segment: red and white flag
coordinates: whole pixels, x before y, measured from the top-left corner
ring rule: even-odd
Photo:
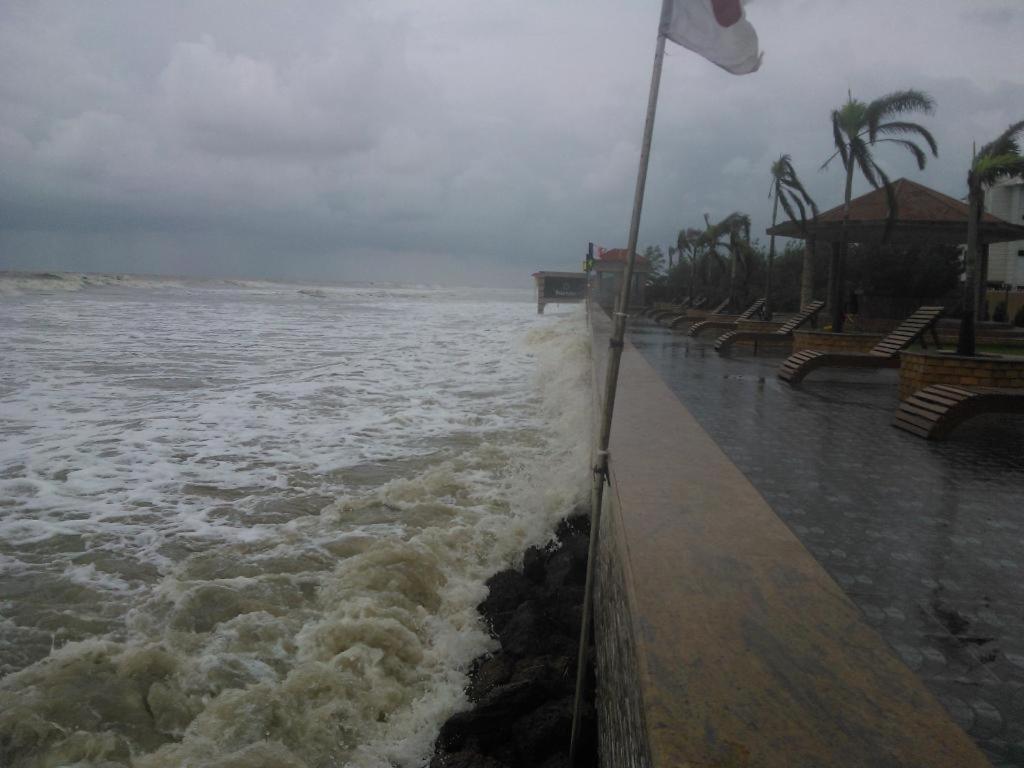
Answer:
[[[757,35],[752,25],[746,20],[742,0],[671,0],[671,16],[666,34],[667,38],[703,56],[713,63],[734,74],[745,74],[753,72],[759,68],[761,61]]]

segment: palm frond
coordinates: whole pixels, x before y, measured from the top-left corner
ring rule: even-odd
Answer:
[[[770,174],[775,178],[782,178],[792,171],[792,163],[791,156],[787,154],[782,154],[777,160],[772,163]]]
[[[861,101],[851,97],[848,100],[838,111],[838,119],[840,128],[847,136],[852,137],[856,135],[867,123],[867,115],[868,105]]]
[[[877,189],[880,185],[876,171],[878,167],[875,163],[871,154],[869,146],[859,139],[854,139],[851,143],[850,150],[854,160],[864,176],[872,186]]]
[[[742,212],[736,211],[730,214],[714,225],[720,236],[727,234],[731,235],[739,229],[745,229],[749,230],[750,224],[750,217]]]
[[[792,162],[791,155],[783,154],[771,165],[772,183],[772,192],[777,198],[789,220],[799,223],[801,231],[806,231],[807,211],[808,206],[812,209],[815,219],[818,213],[817,207],[800,181]]]
[[[818,214],[818,210],[815,202],[803,186],[799,179],[794,172],[791,178],[786,182],[785,187],[795,198],[802,200],[803,204],[811,208],[814,217],[816,218]]]
[[[874,143],[896,143],[906,148],[915,158],[920,171],[926,167],[927,158],[926,154],[917,145],[910,141],[902,139],[881,139]]]
[[[1018,141],[1020,137],[1017,135],[1024,133],[1024,120],[1020,122],[1010,125],[999,137],[982,147],[977,156],[994,155],[1008,155],[1012,154],[1017,155],[1021,153]]]
[[[825,170],[834,158],[835,159],[841,152],[837,149],[833,154],[828,157],[821,165],[818,170],[821,171]]]
[[[806,230],[806,211],[799,199],[786,194],[780,194],[778,199],[784,211],[791,221],[798,222],[802,231]]]
[[[836,150],[839,154],[842,160],[844,168],[849,167],[849,156],[847,143],[843,135],[840,120],[840,113],[834,109],[831,116],[832,121],[833,133]],[[823,168],[828,165],[832,158],[829,158],[822,167]]]
[[[980,155],[975,161],[972,171],[979,183],[986,186],[1004,178],[1024,175],[1024,157],[1019,154],[1005,154],[996,156],[986,155]]]
[[[872,142],[876,141],[879,135],[897,134],[906,135],[911,134],[916,135],[925,140],[928,144],[932,152],[933,156],[938,156],[938,152],[937,143],[933,135],[924,127],[916,123],[901,121],[890,121],[876,126],[874,134],[871,138]]]
[[[893,116],[910,112],[922,112],[930,115],[934,110],[934,100],[925,92],[913,89],[908,89],[887,94],[869,103],[865,111],[865,122],[868,126],[870,139],[875,139],[877,127],[881,122]]]
[[[769,198],[778,193],[779,189],[787,176],[792,171],[791,158],[788,154],[783,154],[777,160],[772,163],[770,170],[771,179],[772,179],[769,192]]]

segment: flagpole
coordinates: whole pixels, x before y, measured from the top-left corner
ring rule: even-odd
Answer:
[[[620,293],[615,307],[605,382],[603,408],[598,446],[594,462],[591,492],[590,534],[584,600],[583,604],[570,747],[570,760],[574,765],[579,755],[579,742],[583,700],[585,692],[590,627],[592,622],[593,582],[604,485],[608,476],[608,447],[622,351],[639,231],[667,32],[671,19],[672,0],[662,0],[662,4],[637,176],[633,207],[627,247],[627,259]]]

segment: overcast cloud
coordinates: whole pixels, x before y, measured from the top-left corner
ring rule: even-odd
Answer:
[[[526,285],[534,268],[576,268],[588,241],[621,247],[626,237],[659,8],[657,0],[573,0],[527,3],[504,0],[354,0],[350,2],[8,2],[0,4],[0,268],[349,280],[395,280]],[[761,72],[736,78],[670,43],[665,69],[640,243],[669,245],[678,229],[740,209],[753,215],[756,234],[769,224],[768,166],[787,151],[822,209],[840,202],[840,169],[816,170],[831,151],[830,110],[845,99],[847,88],[865,101],[894,89],[917,87],[932,93],[939,108],[926,122],[938,139],[941,156],[919,173],[908,155],[878,151],[892,177],[909,176],[953,196],[963,196],[972,140],[986,141],[1024,114],[1024,4],[1019,0],[759,0],[747,9],[766,53]]]

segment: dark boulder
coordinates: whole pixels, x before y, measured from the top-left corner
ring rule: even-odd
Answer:
[[[535,584],[544,584],[546,573],[547,562],[554,550],[554,546],[546,547],[539,547],[535,546],[529,548],[524,555],[523,566],[523,573],[529,580]]]
[[[511,726],[520,760],[520,764],[534,766],[553,753],[566,750],[570,739],[572,718],[573,697],[569,696],[555,701],[549,701],[516,720]]]
[[[583,586],[585,582],[589,541],[581,536],[574,536],[563,541],[561,547],[551,555],[547,563],[544,585],[549,592],[568,586]]]
[[[498,730],[544,701],[549,693],[547,682],[539,679],[523,679],[494,687],[478,701],[474,709],[454,714],[442,727],[437,744],[445,751],[460,751],[470,737],[487,740]]]
[[[488,596],[478,607],[479,612],[487,619],[493,632],[498,633],[511,616],[515,609],[529,597],[534,586],[522,573],[511,569],[507,569],[499,572],[485,582],[489,590]]]
[[[494,688],[509,681],[515,668],[515,660],[507,654],[499,651],[491,655],[483,657],[477,660],[471,673],[471,683],[467,691],[468,698],[474,702],[478,702]]]
[[[576,638],[561,631],[544,609],[541,600],[529,600],[518,607],[498,634],[504,651],[515,657],[524,657],[534,655],[571,655],[575,653]]]
[[[516,662],[510,682],[532,681],[544,684],[549,692],[549,697],[556,698],[567,692],[573,692],[575,683],[575,670],[576,658],[564,655],[547,655],[526,657]]]
[[[589,510],[580,510],[570,516],[565,518],[559,522],[556,528],[556,536],[558,540],[563,541],[577,535],[581,535],[589,538],[590,524]]]
[[[489,756],[472,751],[461,751],[452,753],[441,753],[435,754],[429,765],[429,768],[509,768],[508,764],[497,760]]]
[[[486,582],[490,593],[477,608],[502,646],[500,650],[475,660],[467,693],[474,709],[452,715],[441,730],[429,768],[569,768],[568,752],[577,656],[588,548],[589,516],[578,513],[558,524],[556,542],[543,547],[531,547],[524,554],[522,571],[510,569],[497,573]],[[582,743],[588,753],[580,755],[584,764],[597,764],[591,745],[596,743],[593,701],[585,702]],[[589,692],[593,694],[593,671],[591,667]]]

